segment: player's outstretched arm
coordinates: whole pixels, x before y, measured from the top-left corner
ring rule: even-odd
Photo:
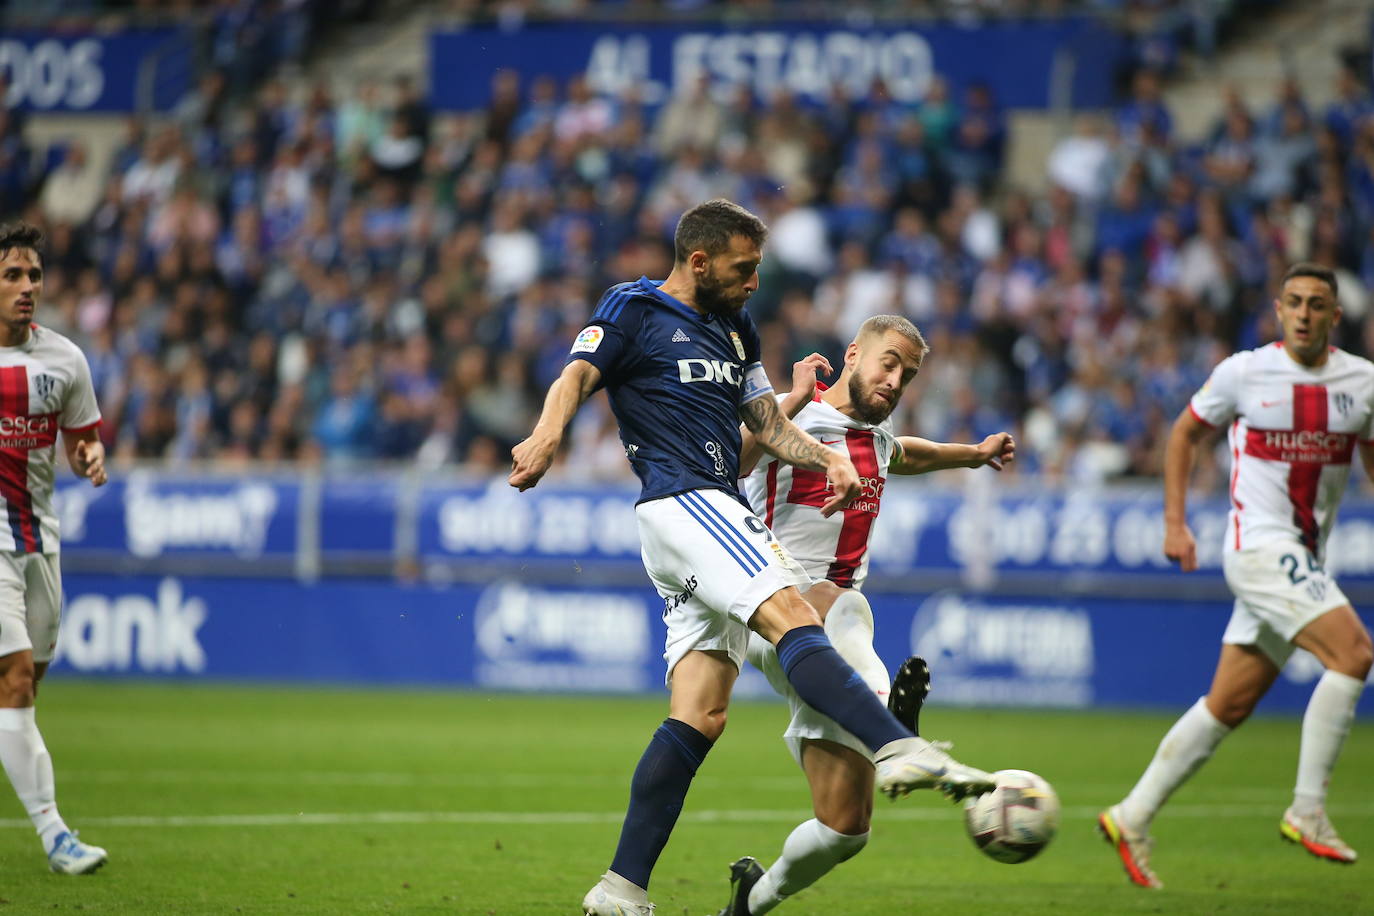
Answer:
[[[95,427],[78,432],[63,432],[63,443],[68,462],[74,473],[81,477],[89,479],[95,488],[107,483],[108,477],[104,464],[105,450]]]
[[[740,408],[743,421],[760,448],[787,463],[805,469],[825,472],[830,483],[833,495],[820,509],[822,516],[828,517],[849,504],[860,493],[860,484],[857,472],[847,455],[827,448],[801,429],[781,412],[777,401],[770,395],[753,398]]]
[[[1187,524],[1186,510],[1187,488],[1196,455],[1197,444],[1211,431],[1207,425],[1197,419],[1190,408],[1184,408],[1174,423],[1167,443],[1164,464],[1165,475],[1164,510],[1165,531],[1164,552],[1167,558],[1179,564],[1183,572],[1195,571],[1197,567],[1196,544],[1194,536]]]
[[[1359,446],[1363,466],[1367,476],[1371,482],[1374,482],[1374,441],[1369,442],[1361,442]]]
[[[535,486],[550,466],[560,444],[567,425],[583,402],[596,390],[601,378],[601,371],[584,359],[575,359],[566,365],[561,375],[550,387],[539,419],[530,436],[512,448],[512,470],[507,482],[522,491]]]
[[[1009,433],[1003,432],[990,435],[977,445],[956,443],[939,443],[917,437],[897,437],[898,452],[889,464],[889,473],[913,475],[951,468],[978,468],[986,465],[1000,472],[1015,456],[1015,441]]]
[[[780,411],[791,420],[815,397],[817,379],[822,375],[829,376],[833,371],[825,357],[816,352],[793,364],[793,387],[780,401]],[[742,425],[739,475],[742,479],[751,473],[764,452],[746,425]]]

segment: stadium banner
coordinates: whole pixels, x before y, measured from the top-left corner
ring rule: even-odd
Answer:
[[[1055,592],[1066,588],[1064,576],[1178,580],[1177,570],[1163,555],[1163,506],[1160,488],[1049,490],[1003,488],[988,474],[960,491],[923,481],[889,480],[882,494],[882,509],[873,529],[871,575],[876,580],[940,571],[990,582],[1000,574],[1031,573],[1053,578]],[[633,510],[634,491],[549,485],[521,494],[499,481],[458,487],[433,484],[424,487],[420,498],[418,548],[421,561],[505,561],[590,569],[611,561],[639,563],[639,546]],[[1345,584],[1374,583],[1374,501],[1351,498],[1344,503],[1328,546],[1327,566]],[[1190,522],[1197,538],[1200,579],[1220,571],[1229,507],[1226,499],[1195,499],[1190,507]]]
[[[189,87],[193,41],[190,31],[176,28],[138,28],[95,32],[9,32],[0,37],[0,71],[6,75],[10,87],[7,100],[11,107],[33,112],[133,112],[138,106],[138,86],[142,67],[148,62],[165,63],[153,83],[153,107],[159,110],[170,109]]]
[[[119,677],[428,685],[539,692],[655,693],[664,691],[662,601],[650,587],[542,586],[515,579],[443,587],[403,585],[384,580],[325,581],[310,585],[284,580],[136,576],[73,575],[66,578],[67,597],[53,673]],[[927,658],[933,675],[932,705],[1063,707],[1168,707],[1181,710],[1205,693],[1231,606],[1224,602],[986,597],[953,590],[927,594],[872,594],[879,652],[891,671],[910,653]],[[1303,710],[1322,668],[1312,656],[1298,651],[1260,707],[1261,711],[1295,713]],[[741,696],[771,696],[763,676],[748,668],[736,691]],[[1361,710],[1374,712],[1374,691],[1366,691]]]
[[[972,24],[883,22],[864,27],[816,23],[758,23],[732,27],[683,25],[630,25],[587,23],[530,24],[518,29],[485,26],[430,33],[430,101],[437,109],[466,110],[484,107],[489,102],[493,73],[503,69],[517,70],[527,78],[547,74],[562,80],[583,73],[593,91],[616,97],[633,86],[646,104],[655,105],[694,86],[703,75],[720,91],[745,83],[762,100],[784,89],[806,104],[824,104],[837,84],[855,99],[867,95],[875,79],[881,79],[894,101],[915,105],[925,98],[936,75],[945,78],[955,93],[974,82],[988,85],[999,104],[1008,108],[1049,108],[1054,80],[1070,80],[1075,107],[1105,107],[1111,103],[1115,70],[1127,48],[1124,37],[1092,18],[1067,18]]]
[[[107,486],[92,489],[87,482],[66,478],[57,487],[57,506],[64,559],[95,557],[130,557],[139,562],[171,557],[219,558],[241,564],[272,557],[292,561],[297,554],[301,485],[300,478],[249,474],[230,476],[185,476],[172,472],[141,469],[124,476],[113,475]]]
[[[266,576],[317,568],[327,575],[376,575],[400,560],[413,564],[432,581],[480,581],[512,568],[550,582],[575,573],[628,585],[643,582],[632,486],[570,485],[551,480],[520,494],[503,481],[358,473],[214,475],[139,468],[98,490],[68,476],[57,487],[64,558],[71,570],[109,569],[113,560],[130,557],[139,571],[158,573],[165,558],[204,562],[190,573]],[[1191,597],[1219,597],[1224,590],[1220,572],[1229,505],[1225,498],[1193,499],[1189,511],[1198,546],[1199,572],[1184,577],[1162,555],[1163,505],[1159,487],[1082,488],[1068,491],[1012,485],[986,473],[887,482],[872,539],[871,589],[930,590],[935,576],[980,589],[1117,595],[1122,585]],[[1374,501],[1352,495],[1345,500],[1328,544],[1326,565],[1357,603],[1374,593]],[[270,569],[245,563],[276,560]]]

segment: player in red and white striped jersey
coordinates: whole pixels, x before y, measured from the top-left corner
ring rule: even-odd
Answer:
[[[1162,886],[1149,865],[1149,825],[1170,794],[1209,758],[1222,739],[1246,719],[1273,683],[1295,646],[1311,651],[1327,669],[1314,690],[1303,721],[1294,801],[1281,818],[1280,833],[1319,857],[1353,863],[1357,855],[1337,834],[1325,813],[1326,789],[1374,658],[1370,636],[1343,593],[1324,569],[1324,549],[1357,447],[1366,471],[1374,477],[1374,364],[1328,345],[1329,334],[1340,317],[1334,273],[1318,264],[1296,264],[1286,274],[1274,307],[1283,331],[1282,342],[1233,355],[1221,363],[1174,424],[1165,458],[1165,554],[1187,572],[1197,568],[1195,539],[1186,522],[1186,490],[1197,444],[1213,429],[1227,428],[1232,459],[1231,508],[1223,555],[1224,575],[1236,599],[1211,688],[1174,726],[1130,795],[1099,815],[1099,829],[1116,848],[1131,881],[1146,888]]]
[[[826,447],[846,451],[861,477],[861,493],[845,510],[825,518],[819,510],[828,500],[826,479],[773,459],[753,469],[744,483],[744,494],[786,550],[818,581],[805,594],[821,615],[833,645],[883,700],[889,696],[888,672],[873,648],[873,616],[860,590],[868,570],[868,545],[888,474],[917,474],[945,468],[990,466],[998,470],[1014,457],[1015,443],[1009,433],[996,433],[975,446],[895,436],[889,418],[905,389],[917,373],[928,350],[918,328],[902,316],[882,315],[868,319],[846,351],[843,370],[832,388],[817,383],[816,376],[832,372],[829,362],[815,353],[795,365],[792,391],[780,398],[782,411]],[[732,865],[732,898],[723,916],[756,916],[771,909],[858,852],[867,842],[872,806],[874,771],[871,754],[857,739],[800,700],[781,674],[775,650],[765,641],[751,639],[748,657],[791,704],[792,720],[783,736],[810,783],[816,817],[796,827],[786,841],[781,856],[766,872],[748,856]],[[761,456],[747,430],[742,430],[741,470],[746,473]],[[916,732],[915,709],[905,724]]]
[[[60,430],[69,466],[96,486],[105,484],[104,450],[96,432],[100,421],[87,360],[66,337],[33,323],[42,290],[41,236],[36,229],[22,225],[0,229],[0,507],[7,523],[0,525],[0,762],[34,824],[54,872],[83,874],[102,866],[108,857],[104,849],[80,842],[64,823],[56,808],[52,763],[36,724],[34,706],[37,682],[43,677],[56,646],[61,606],[57,518],[52,506],[57,435]]]

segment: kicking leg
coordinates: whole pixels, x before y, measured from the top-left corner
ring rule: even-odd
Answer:
[[[1305,847],[1312,854],[1339,862],[1354,862],[1358,854],[1340,838],[1324,812],[1330,778],[1349,730],[1371,666],[1371,639],[1353,609],[1347,605],[1323,614],[1298,633],[1293,642],[1316,655],[1327,669],[1313,691],[1303,719],[1299,762],[1293,804],[1284,814],[1280,827],[1282,837]]]
[[[673,830],[693,778],[709,750],[724,729],[729,698],[738,671],[725,652],[689,651],[673,669],[670,715],[656,731],[639,762],[631,782],[630,800],[617,849],[610,869],[583,899],[583,912],[595,916],[646,916],[652,911],[646,894],[651,873]]]
[[[750,627],[774,645],[787,680],[805,702],[852,733],[874,753],[878,787],[893,798],[919,788],[937,788],[953,798],[991,790],[993,783],[988,773],[956,763],[943,750],[911,734],[887,710],[861,676],[834,650],[815,612],[794,587],[778,591],[761,604],[749,622]]]

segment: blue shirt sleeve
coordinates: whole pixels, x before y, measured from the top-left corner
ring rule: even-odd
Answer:
[[[627,345],[626,335],[616,323],[603,319],[595,319],[578,333],[572,345],[565,364],[580,359],[589,362],[600,371],[603,384],[614,374],[625,352]]]

